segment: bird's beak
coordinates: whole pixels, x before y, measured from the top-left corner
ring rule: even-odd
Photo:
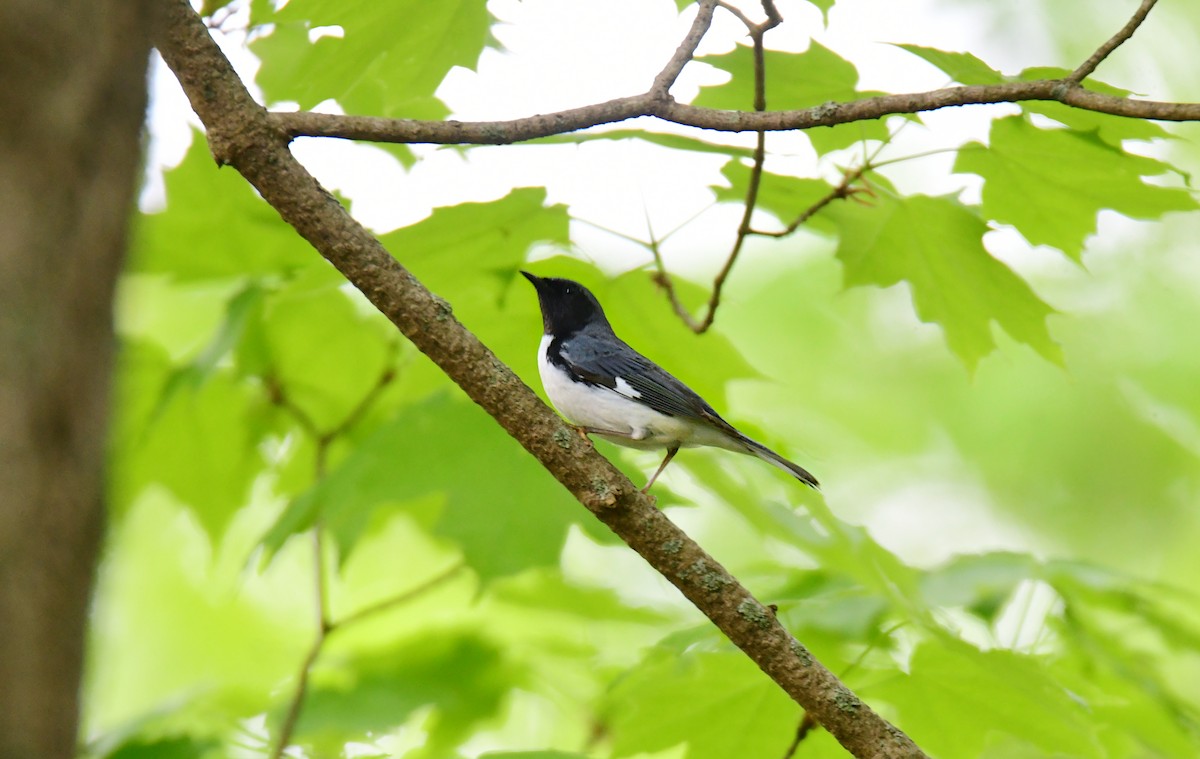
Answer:
[[[537,292],[540,303],[543,290],[546,284],[546,280],[523,270],[520,273],[532,284]]]
[[[536,290],[539,307],[542,313],[543,319],[543,324],[546,334],[550,334],[550,326],[546,310],[546,306],[543,294],[544,279],[523,270],[519,272],[529,280]]]

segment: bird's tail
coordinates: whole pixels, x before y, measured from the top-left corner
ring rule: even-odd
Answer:
[[[773,451],[749,438],[741,435],[741,440],[745,444],[747,452],[752,454],[769,463],[781,469],[815,490],[819,490],[819,482],[811,473],[793,462],[789,461]]]

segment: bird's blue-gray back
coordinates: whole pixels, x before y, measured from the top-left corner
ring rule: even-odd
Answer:
[[[659,366],[635,351],[609,331],[604,340],[595,339],[584,330],[565,341],[563,347],[568,370],[582,380],[616,389],[615,383],[611,378],[619,377],[633,390],[639,394],[638,399],[656,411],[667,415],[705,421],[717,421],[723,426],[727,425],[710,405],[684,384]]]

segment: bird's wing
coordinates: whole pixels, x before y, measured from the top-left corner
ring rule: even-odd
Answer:
[[[592,341],[571,344],[563,356],[570,371],[581,379],[590,383],[604,386],[624,396],[637,401],[663,414],[702,421],[730,431],[734,430],[707,402],[678,379],[624,343],[611,338],[600,345]]]

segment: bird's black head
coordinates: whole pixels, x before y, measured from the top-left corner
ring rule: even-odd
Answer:
[[[611,329],[600,304],[591,292],[575,281],[558,278],[541,278],[522,270],[522,274],[536,287],[543,319],[545,333],[561,337],[566,337],[579,331],[590,325]]]

